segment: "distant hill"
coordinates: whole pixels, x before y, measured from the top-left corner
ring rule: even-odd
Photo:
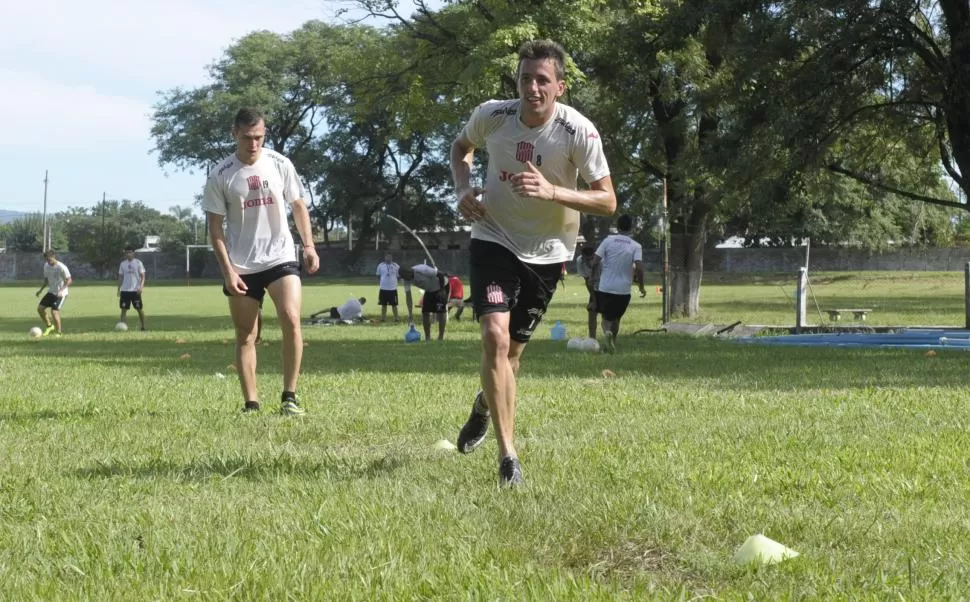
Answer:
[[[4,210],[0,210],[0,224],[5,224],[27,215],[28,214],[20,212],[14,211]]]

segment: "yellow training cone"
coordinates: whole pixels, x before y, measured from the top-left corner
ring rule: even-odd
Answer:
[[[743,565],[751,563],[764,564],[773,564],[799,556],[799,553],[761,534],[757,534],[747,538],[734,555],[734,563]]]

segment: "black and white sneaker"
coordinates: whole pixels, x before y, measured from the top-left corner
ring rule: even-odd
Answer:
[[[525,482],[520,464],[516,457],[506,457],[501,460],[499,470],[499,481],[500,487],[509,488],[525,485]]]
[[[482,444],[486,436],[490,419],[490,415],[484,397],[484,393],[480,390],[477,394],[470,414],[468,419],[461,429],[457,441],[457,446],[460,453],[467,454],[473,451]]]

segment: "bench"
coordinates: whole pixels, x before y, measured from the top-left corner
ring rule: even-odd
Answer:
[[[822,311],[827,312],[831,321],[836,321],[840,320],[843,313],[847,314],[852,313],[855,320],[866,321],[868,313],[872,312],[872,309],[861,309],[857,308],[855,309],[827,309]]]

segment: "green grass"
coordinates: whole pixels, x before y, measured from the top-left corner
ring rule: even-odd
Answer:
[[[970,592],[970,486],[968,480],[969,354],[951,350],[929,358],[920,351],[774,348],[668,335],[621,336],[616,357],[573,353],[548,338],[552,320],[561,319],[574,337],[585,322],[580,285],[570,279],[523,359],[516,440],[529,486],[520,491],[498,491],[494,438],[469,457],[434,450],[435,441],[455,438],[477,387],[478,333],[472,322],[450,323],[446,342],[404,344],[404,326],[308,327],[301,394],[310,413],[303,419],[241,415],[238,384],[225,368],[233,359],[226,305],[216,284],[150,286],[145,294],[150,332],[113,333],[116,299],[112,285],[74,286],[64,313],[65,338],[30,340],[25,331],[35,323],[33,287],[0,287],[0,598],[13,600],[298,599],[618,599],[671,598],[954,599]],[[888,284],[863,273],[842,281],[815,276],[816,294],[862,295],[894,301],[883,313],[889,322],[962,324],[962,275],[917,275]],[[789,304],[774,308],[766,300],[782,294],[775,279],[718,282],[711,276],[703,290],[704,321],[789,324]],[[772,567],[736,567],[730,557],[747,536],[760,532],[801,552],[800,558]],[[376,296],[376,280],[307,285],[303,315],[357,295]],[[258,371],[263,399],[271,408],[280,388],[279,334],[269,318]],[[657,326],[658,295],[635,301],[623,326],[628,331]]]

